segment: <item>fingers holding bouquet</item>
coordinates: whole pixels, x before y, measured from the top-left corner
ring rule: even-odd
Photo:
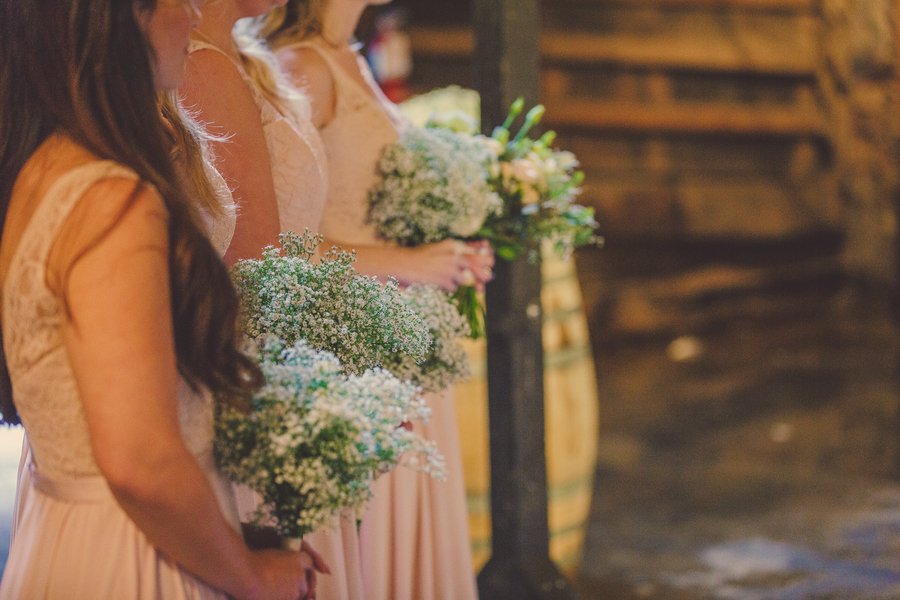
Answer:
[[[303,541],[300,550],[301,563],[306,575],[305,585],[306,584],[305,596],[300,595],[307,600],[316,600],[317,578],[317,573],[327,574],[331,574],[331,570],[321,555],[310,546],[307,542]]]
[[[532,133],[545,112],[542,105],[535,106],[523,116],[524,100],[515,101],[505,121],[488,136],[436,128],[408,128],[395,143],[386,146],[378,165],[380,179],[370,191],[369,221],[379,236],[408,248],[455,239],[484,238],[485,242],[468,242],[456,245],[458,255],[466,258],[466,265],[457,265],[450,282],[444,272],[439,285],[452,293],[452,299],[468,322],[472,338],[485,335],[484,307],[478,294],[493,277],[493,249],[500,258],[510,261],[524,257],[536,264],[544,247],[551,247],[559,255],[566,258],[578,246],[599,243],[593,209],[576,203],[584,178],[573,153],[553,148],[555,134],[551,130],[535,138]]]
[[[466,277],[465,271],[470,269],[469,257],[472,252],[466,243],[455,240],[448,239],[439,242],[422,245],[406,249],[410,257],[410,264],[404,271],[408,273],[409,282],[434,284],[448,292],[453,292],[461,285]]]
[[[465,255],[467,262],[467,269],[469,276],[467,281],[459,282],[463,285],[472,285],[480,292],[484,290],[484,286],[494,278],[493,268],[495,263],[495,257],[493,249],[490,242],[483,240],[464,243],[468,250]]]
[[[314,599],[316,590],[316,572],[331,573],[319,554],[305,544],[299,551],[279,550],[259,550],[251,552],[251,564],[259,580],[253,591],[248,595],[249,599],[264,599],[285,600]]]

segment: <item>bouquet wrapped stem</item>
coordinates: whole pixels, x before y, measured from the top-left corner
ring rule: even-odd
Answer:
[[[451,296],[451,299],[459,311],[468,324],[469,330],[469,337],[472,339],[478,339],[486,335],[485,321],[486,311],[479,294],[475,287],[469,285],[458,287]]]

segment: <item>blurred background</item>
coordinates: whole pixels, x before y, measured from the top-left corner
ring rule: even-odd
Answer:
[[[576,258],[599,385],[600,427],[596,476],[579,561],[567,567],[584,598],[900,598],[900,394],[897,313],[900,140],[900,4],[887,0],[544,0],[542,7],[542,101],[547,107],[544,125],[559,132],[558,146],[576,152],[587,175],[582,201],[596,208],[606,247],[581,251]],[[411,72],[397,59],[385,69],[384,88],[396,100],[452,84],[471,88],[473,34],[470,2],[459,0],[396,0],[390,7],[372,12],[360,39],[369,41],[377,75],[386,31],[402,32],[388,44],[409,48]]]
[[[590,516],[575,532],[565,566],[583,598],[697,599],[900,598],[900,347],[898,335],[898,210],[900,199],[900,4],[890,0],[543,0],[542,101],[547,107],[545,126],[559,132],[558,146],[576,152],[587,175],[582,201],[594,207],[607,244],[577,253],[576,262],[599,387],[600,423],[593,485],[585,494]],[[453,84],[471,88],[472,25],[468,0],[399,0],[369,13],[360,33],[387,93],[396,100]],[[0,432],[0,536],[6,533],[21,437],[18,430]]]

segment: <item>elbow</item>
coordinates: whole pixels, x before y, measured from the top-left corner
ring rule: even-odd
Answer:
[[[95,460],[111,491],[119,499],[142,503],[154,503],[164,496],[168,488],[167,482],[179,463],[185,460],[184,454],[176,451],[156,448],[146,448],[141,451],[122,449],[103,452],[95,452]]]

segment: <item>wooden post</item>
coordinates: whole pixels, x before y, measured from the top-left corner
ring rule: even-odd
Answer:
[[[481,597],[488,600],[573,599],[574,591],[549,558],[549,545],[543,399],[543,368],[540,266],[521,260],[509,263],[498,259],[495,279],[487,288],[488,381],[490,433],[492,537],[492,556],[479,575],[478,584]],[[538,0],[474,0],[475,48],[474,62],[476,86],[481,95],[481,116],[485,131],[502,122],[512,101],[523,95],[530,106],[539,98],[540,67]]]

